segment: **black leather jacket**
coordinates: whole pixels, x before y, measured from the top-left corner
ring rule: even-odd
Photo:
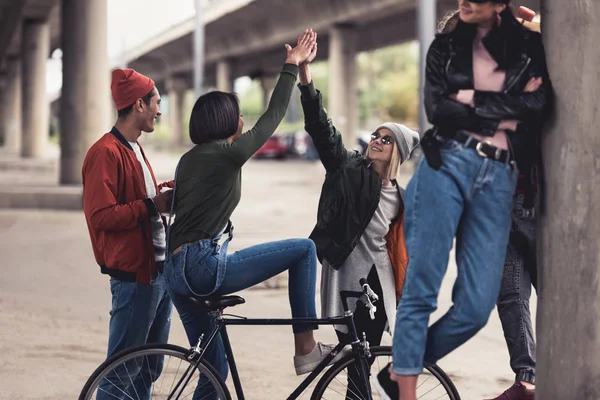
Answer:
[[[338,270],[353,250],[373,216],[379,204],[381,189],[381,181],[378,174],[369,168],[367,160],[358,152],[346,150],[342,142],[342,136],[333,125],[323,106],[321,93],[313,88],[312,84],[299,86],[302,95],[301,99],[305,118],[305,128],[311,137],[326,170],[326,174],[319,201],[316,224],[310,236],[316,246],[319,261],[327,260],[331,267]],[[401,201],[398,214],[392,223],[396,222],[403,214],[405,204]],[[404,190],[394,181],[401,200],[403,199]]]
[[[514,119],[521,121],[515,132],[507,132],[520,173],[526,175],[526,179],[531,185],[525,190],[531,193],[536,180],[535,171],[541,161],[540,136],[543,122],[548,113],[552,96],[552,87],[547,68],[544,48],[540,34],[523,27],[515,21],[510,21],[501,29],[497,28],[492,30],[483,41],[485,47],[506,72],[505,83],[502,92],[475,91],[473,107],[452,100],[449,96],[461,90],[474,89],[472,57],[472,46],[476,31],[474,26],[460,22],[452,32],[438,34],[430,46],[427,56],[425,84],[425,108],[429,122],[434,126],[434,134],[444,137],[452,137],[456,131],[462,129],[485,136],[493,136],[501,120]],[[534,92],[524,92],[524,87],[532,77],[542,77],[542,85]],[[532,200],[530,195],[527,203],[531,204]],[[426,157],[428,152],[424,150]]]

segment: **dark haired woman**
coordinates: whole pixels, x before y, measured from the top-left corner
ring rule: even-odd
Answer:
[[[308,239],[293,239],[262,244],[227,255],[227,248],[232,235],[230,217],[239,202],[241,194],[241,168],[275,131],[285,114],[298,72],[298,65],[305,61],[315,49],[317,35],[308,29],[300,38],[295,49],[286,44],[287,57],[267,109],[252,129],[242,135],[243,122],[237,98],[232,93],[212,92],[199,97],[193,109],[190,120],[190,138],[197,145],[181,157],[175,180],[175,221],[171,228],[168,245],[169,254],[164,266],[164,273],[171,295],[185,328],[190,344],[195,344],[201,334],[213,327],[209,316],[199,313],[186,299],[190,296],[220,296],[240,291],[289,269],[289,298],[293,318],[307,317],[316,318],[315,294],[316,276],[316,254],[314,244]],[[294,363],[298,374],[309,372],[329,353],[330,347],[314,341],[313,331],[317,326],[293,326],[295,346]],[[207,357],[225,378],[227,366],[219,336],[217,345],[208,350]],[[223,234],[229,236],[222,244],[218,243]]]
[[[459,19],[453,28],[438,35],[429,48],[426,67],[425,106],[429,120],[435,127],[421,141],[426,159],[420,162],[406,190],[405,234],[409,260],[403,293],[399,305],[394,335],[392,377],[397,383],[401,400],[415,400],[417,379],[425,363],[435,363],[474,336],[486,323],[498,299],[511,222],[512,201],[517,181],[518,169],[528,175],[537,148],[536,144],[551,90],[542,42],[540,34],[523,27],[516,19],[508,7],[509,0],[458,0]],[[438,294],[447,266],[449,253],[455,237],[458,273],[453,291],[453,307],[428,329],[430,315],[437,307]]]

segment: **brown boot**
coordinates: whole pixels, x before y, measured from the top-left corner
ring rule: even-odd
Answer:
[[[519,382],[515,382],[512,386],[503,393],[497,397],[487,400],[534,400],[534,390],[528,389]]]

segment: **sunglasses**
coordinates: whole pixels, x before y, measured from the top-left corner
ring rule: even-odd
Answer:
[[[381,138],[381,140],[382,144],[387,145],[394,143],[394,142],[391,136],[387,135],[382,137],[383,136],[379,133],[381,132],[375,132],[371,134],[371,140],[373,141],[378,139]]]

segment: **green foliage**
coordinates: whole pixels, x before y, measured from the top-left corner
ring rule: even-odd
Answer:
[[[249,87],[243,91],[237,93],[239,98],[241,111],[244,117],[246,127],[250,123],[254,124],[262,114],[264,110],[263,101],[263,95],[260,80],[256,79],[251,82]]]
[[[389,47],[359,54],[357,60],[358,94],[361,123],[369,125],[383,121],[390,120],[412,125],[416,125],[418,118],[418,90],[419,80],[418,57],[418,49],[414,42]]]
[[[418,119],[418,86],[419,82],[418,59],[418,47],[416,42],[412,42],[379,49],[373,51],[358,53],[356,63],[356,73],[360,128],[369,130],[384,121],[394,121],[416,127]],[[256,79],[251,82],[244,82],[236,87],[245,123],[245,129],[250,129],[264,112],[263,95],[260,80]],[[311,72],[315,86],[322,92],[323,102],[327,108],[329,98],[329,64],[325,61],[311,64]],[[164,115],[157,125],[155,131],[146,139],[157,147],[166,148],[172,146],[173,139]],[[291,133],[303,128],[302,110],[299,98],[299,91],[295,89],[293,95],[298,97],[295,103],[300,119],[296,121],[289,121],[289,117],[283,120],[278,129],[278,133]],[[184,97],[182,129],[187,138],[190,115],[195,101],[193,91],[189,90]]]
[[[394,121],[416,126],[418,119],[418,88],[419,82],[418,49],[416,42],[411,42],[357,54],[356,67],[357,90],[360,126],[369,129],[384,121]],[[255,80],[247,90],[238,93],[246,126],[251,126],[263,112],[262,91],[259,80]],[[323,103],[327,106],[329,99],[329,67],[328,62],[319,62],[311,64],[311,73],[316,87],[321,91],[323,98]],[[279,131],[289,131],[303,128],[301,123],[291,123],[286,121],[280,126]],[[297,109],[302,114],[300,101]],[[293,95],[300,96],[296,90]]]

